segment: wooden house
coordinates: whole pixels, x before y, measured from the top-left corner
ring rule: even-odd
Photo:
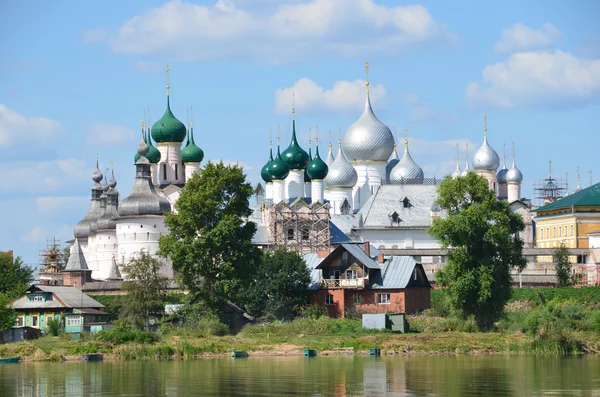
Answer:
[[[311,303],[325,306],[331,317],[344,317],[351,311],[362,313],[411,313],[430,308],[430,285],[422,265],[411,256],[395,256],[385,257],[367,243],[349,243],[340,245],[322,260],[314,254],[315,258],[304,258],[313,270],[313,277]]]

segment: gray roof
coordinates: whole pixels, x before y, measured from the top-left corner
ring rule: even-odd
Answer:
[[[67,272],[72,271],[89,271],[85,258],[80,246],[78,239],[76,238],[71,250],[68,261],[66,266],[67,267],[63,270]]]
[[[348,251],[349,253],[366,267],[370,269],[380,269],[379,265],[373,259],[368,256],[362,248],[362,244],[342,244],[342,247]]]
[[[418,228],[429,227],[431,224],[431,217],[430,212],[437,198],[437,186],[433,185],[382,185],[377,191],[365,204],[361,209],[358,214],[363,216],[363,229],[391,228],[416,227]],[[389,215],[394,212],[398,213],[401,223],[392,225]],[[402,201],[406,196],[409,200],[410,204],[409,208],[404,208]]]
[[[311,272],[311,282],[308,287],[309,289],[314,290],[318,289],[321,272],[317,267],[323,260],[325,258],[319,258],[316,253],[304,254],[303,258],[307,266]]]
[[[341,230],[331,221],[329,221],[330,235],[330,243],[334,244],[347,243],[352,241],[352,239]]]
[[[103,305],[74,287],[66,286],[56,286],[34,285],[27,290],[34,293],[38,290],[45,292],[52,293],[57,299],[41,302],[28,301],[26,295],[15,301],[12,305],[13,309],[32,309],[63,308],[103,308]]]
[[[412,256],[392,256],[391,258],[380,265],[381,267],[382,279],[383,283],[376,288],[383,288],[387,289],[390,288],[397,289],[406,288],[409,283],[415,267],[418,263]]]
[[[112,257],[112,263],[107,280],[114,281],[122,280],[122,277],[120,272],[114,255]]]

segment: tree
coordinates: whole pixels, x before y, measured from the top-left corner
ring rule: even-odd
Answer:
[[[144,252],[140,252],[140,254],[129,260],[126,264],[122,265],[122,270],[125,275],[127,280],[123,285],[123,289],[128,292],[127,299],[122,300],[122,316],[124,320],[139,328],[148,328],[151,322],[150,320],[162,317],[164,313],[164,303],[168,286],[168,278],[160,273],[160,268],[164,265],[158,259]]]
[[[188,180],[175,205],[176,212],[165,215],[165,222],[170,232],[168,236],[162,236],[159,242],[160,254],[171,257],[174,271],[178,272],[182,283],[192,294],[196,295],[212,307],[217,307],[222,300],[235,301],[238,293],[244,285],[251,281],[261,254],[251,241],[256,231],[255,223],[245,220],[253,213],[249,206],[249,200],[253,192],[252,186],[248,183],[241,167],[237,165],[227,166],[222,163],[209,163]]]
[[[33,274],[33,270],[31,267],[24,265],[21,256],[14,258],[11,251],[8,253],[0,253],[0,293],[4,293],[8,296],[13,299],[20,297],[34,279]]]
[[[295,252],[280,248],[273,252],[264,252],[253,283],[243,291],[243,300],[249,312],[256,316],[263,316],[267,314],[271,314],[280,319],[294,317],[300,312],[301,307],[307,304],[309,295],[308,286],[311,280],[311,274],[303,258]]]
[[[15,325],[16,318],[16,314],[10,305],[14,299],[6,293],[0,293],[0,331],[8,329]]]
[[[553,251],[553,255],[555,266],[557,281],[556,283],[557,287],[565,287],[569,286],[573,284],[572,269],[572,265],[569,260],[569,251],[567,247],[561,242]]]
[[[443,247],[449,249],[448,262],[437,274],[438,280],[442,286],[447,287],[450,302],[454,308],[465,317],[473,315],[480,330],[489,330],[502,313],[511,292],[511,280],[510,269],[514,267],[521,271],[527,263],[522,255],[523,242],[518,233],[524,229],[523,219],[518,215],[511,212],[506,202],[497,200],[494,192],[490,191],[486,179],[471,172],[467,176],[456,178],[447,177],[439,184],[437,204],[448,214],[433,220],[429,233],[439,241]]]

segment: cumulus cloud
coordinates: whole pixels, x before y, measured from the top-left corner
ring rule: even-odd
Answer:
[[[40,117],[27,117],[3,104],[0,103],[0,148],[9,146],[16,142],[30,140],[47,140],[55,137],[64,131],[64,126],[59,122],[50,118]]]
[[[258,11],[261,7],[253,9],[242,2],[219,0],[210,7],[177,0],[172,0],[156,8],[150,8],[109,32],[103,27],[84,32],[83,39],[86,43],[106,43],[115,53],[145,55],[161,55],[170,59],[185,60],[241,59],[272,63],[292,62],[313,55],[334,55],[348,57],[377,53],[397,53],[409,45],[433,42],[450,42],[455,40],[455,35],[448,30],[445,25],[435,20],[426,7],[420,5],[392,6],[379,5],[373,0],[313,0],[301,2],[289,2]]]
[[[571,54],[557,50],[553,52],[526,52],[512,54],[508,60],[491,65],[486,66],[482,73],[483,81],[469,83],[466,90],[466,100],[473,107],[520,108],[554,109],[558,108],[582,106],[597,101],[600,97],[600,59],[588,59],[578,58]]]
[[[518,51],[542,49],[551,46],[561,35],[561,31],[550,23],[546,23],[538,30],[533,29],[520,23],[516,24],[503,30],[502,35],[502,40],[498,42],[494,45],[494,51],[501,53],[505,53]]]
[[[125,142],[132,141],[135,135],[134,131],[121,125],[99,122],[91,125],[89,134],[87,136],[86,140],[88,144],[96,146],[110,146],[120,144]]]
[[[344,81],[338,81],[334,83],[332,88],[327,89],[307,78],[302,78],[295,83],[292,87],[277,89],[275,93],[275,111],[281,114],[288,114],[291,112],[293,97],[295,98],[295,105],[296,109],[309,111],[315,109],[328,111],[357,110],[364,106],[366,89],[364,80]],[[371,100],[374,105],[379,104],[385,101],[386,91],[383,85],[370,85],[370,96]]]

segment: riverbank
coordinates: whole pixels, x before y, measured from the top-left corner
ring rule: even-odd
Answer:
[[[485,354],[556,354],[565,353],[564,341],[558,340],[541,341],[537,338],[520,332],[506,333],[497,332],[481,333],[449,331],[400,334],[392,334],[388,332],[374,332],[363,335],[298,335],[291,337],[285,337],[268,333],[236,336],[214,336],[202,338],[175,336],[166,336],[153,343],[130,342],[119,344],[96,340],[92,338],[72,341],[64,337],[56,337],[44,336],[38,340],[4,345],[0,346],[0,357],[21,356],[22,361],[64,361],[81,360],[84,353],[103,353],[108,360],[186,359],[228,357],[233,349],[247,351],[250,356],[302,356],[305,348],[316,349],[319,355],[344,355],[348,354],[367,355],[369,348],[379,347],[384,355],[427,354],[427,355],[456,354],[478,355]],[[569,353],[579,353],[600,354],[600,335],[592,332],[582,332],[570,336],[576,340]]]

